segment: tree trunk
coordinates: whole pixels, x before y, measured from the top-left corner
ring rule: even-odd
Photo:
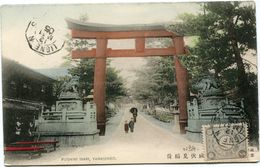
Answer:
[[[244,97],[245,99],[248,87],[248,80],[246,74],[244,65],[239,49],[237,39],[236,40],[235,26],[233,22],[233,18],[231,17],[230,17],[228,29],[228,32],[232,47],[234,55],[235,55],[235,59],[238,71],[237,70],[238,76],[237,81],[239,82],[237,83],[238,89],[238,96],[240,97]],[[235,25],[236,23],[238,21],[235,21]],[[237,18],[238,20],[238,17]]]
[[[236,40],[233,39],[232,42],[232,47],[234,51],[235,59],[237,66],[238,72],[237,70],[238,74],[238,83],[237,85],[239,89],[239,93],[238,91],[240,97],[246,97],[246,93],[248,88],[248,81],[245,71],[245,69],[243,61],[239,51],[238,45]]]

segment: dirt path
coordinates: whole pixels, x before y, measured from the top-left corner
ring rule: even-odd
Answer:
[[[178,162],[176,160],[168,159],[167,156],[169,154],[175,155],[174,154],[182,152],[183,148],[193,144],[197,149],[201,150],[203,144],[195,143],[195,144],[189,141],[183,136],[179,134],[174,134],[166,130],[155,125],[151,122],[139,114],[137,118],[135,125],[134,133],[124,133],[124,124],[125,120],[130,120],[131,114],[128,107],[126,107],[120,112],[123,112],[122,118],[119,124],[110,126],[115,126],[112,134],[106,136],[100,137],[100,141],[99,144],[94,145],[75,148],[61,148],[57,151],[45,154],[41,158],[29,160],[24,159],[24,157],[19,159],[9,159],[8,162],[18,164],[88,164],[97,164],[106,163],[110,164],[121,163],[163,163],[161,162],[167,163]]]

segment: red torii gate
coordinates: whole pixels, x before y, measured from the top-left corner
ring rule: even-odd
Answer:
[[[172,32],[166,31],[164,26],[156,24],[143,25],[139,24],[125,25],[115,25],[91,23],[84,23],[77,20],[70,19],[66,19],[68,27],[71,31],[72,38],[89,39],[96,39],[96,49],[88,50],[73,50],[71,54],[73,59],[90,58],[95,58],[94,89],[94,100],[97,106],[97,117],[98,129],[100,129],[100,135],[105,135],[105,125],[106,121],[105,114],[105,89],[106,67],[106,58],[125,57],[137,57],[160,56],[174,56],[174,61],[178,91],[179,106],[180,114],[179,118],[180,130],[181,133],[185,133],[185,128],[187,125],[187,108],[186,104],[188,96],[187,71],[185,67],[183,67],[179,60],[177,55],[182,55],[187,53],[184,44],[183,36],[177,34]],[[109,39],[135,39],[135,49],[112,50],[106,46]],[[145,38],[163,38],[172,38],[174,47],[166,48],[145,48]]]

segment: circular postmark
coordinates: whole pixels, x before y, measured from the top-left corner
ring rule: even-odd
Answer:
[[[41,55],[48,55],[53,54],[61,50],[63,47],[65,43],[65,41],[60,38],[59,34],[55,28],[50,25],[47,24],[43,25],[40,24],[36,21],[30,21],[26,29],[25,34],[26,39],[30,48]]]
[[[232,149],[234,145],[233,137],[229,135],[224,135],[220,137],[218,142],[219,146],[222,150],[227,150],[225,151]]]
[[[228,124],[216,124],[207,126],[204,132],[205,144],[206,142],[207,158],[209,159],[225,159],[232,158],[230,159],[239,158],[243,158],[247,157],[247,145],[248,140],[247,142],[248,137],[247,132],[247,124],[245,123],[240,123],[232,124],[226,123]],[[216,157],[212,158],[212,157],[212,151]]]
[[[211,130],[213,135],[216,140],[216,142],[224,148],[228,150],[228,148],[237,144],[239,144],[246,140],[248,138],[247,133],[247,125],[246,123],[234,124],[226,123],[228,124],[216,125],[218,126],[213,126]]]

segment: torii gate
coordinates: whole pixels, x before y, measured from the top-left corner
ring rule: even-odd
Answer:
[[[121,25],[100,24],[94,23],[84,23],[77,20],[70,19],[66,19],[68,27],[71,31],[72,38],[91,39],[96,39],[96,49],[88,50],[73,50],[71,54],[73,59],[91,58],[95,58],[94,87],[94,100],[97,106],[97,117],[98,129],[100,129],[100,135],[105,135],[105,125],[106,121],[105,112],[105,90],[106,68],[106,58],[127,57],[137,57],[160,56],[174,56],[174,61],[178,91],[179,107],[180,114],[179,119],[180,129],[180,133],[185,133],[185,128],[187,125],[187,108],[186,104],[188,96],[187,71],[185,67],[183,67],[179,60],[177,55],[182,55],[187,53],[184,44],[183,36],[177,34],[172,32],[166,31],[164,25],[152,24],[143,24]],[[108,39],[135,39],[135,49],[113,50],[107,47]],[[145,38],[163,38],[172,38],[174,47],[166,48],[145,48]]]

